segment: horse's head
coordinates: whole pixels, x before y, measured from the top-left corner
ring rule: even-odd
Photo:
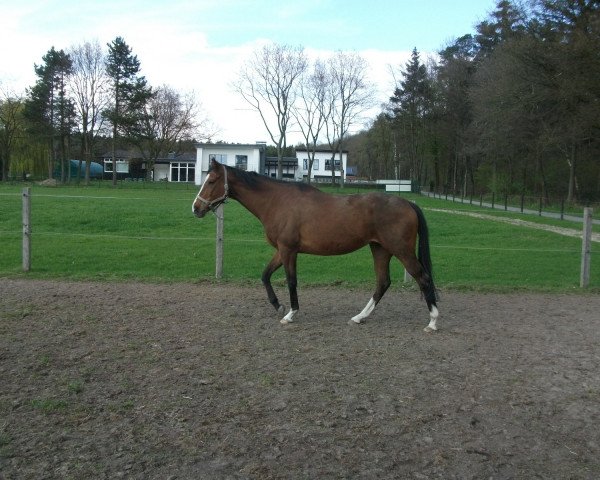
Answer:
[[[192,209],[194,214],[200,219],[210,210],[214,212],[218,206],[224,202],[228,197],[229,193],[229,189],[227,177],[227,168],[213,159],[211,162],[207,176],[202,186],[193,203]]]

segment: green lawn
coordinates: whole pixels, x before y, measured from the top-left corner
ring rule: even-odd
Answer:
[[[199,221],[191,214],[191,204],[197,190],[194,185],[140,184],[130,183],[115,188],[105,185],[86,187],[32,187],[32,269],[27,275],[21,272],[21,186],[0,185],[0,276],[47,278],[166,281],[213,280],[215,270],[215,218],[212,214]],[[436,211],[430,209],[460,209],[480,211],[479,207],[408,195],[423,207],[429,224],[434,271],[439,287],[496,290],[528,289],[537,290],[578,291],[581,240],[534,229]],[[260,273],[272,255],[272,248],[265,242],[260,222],[236,202],[231,200],[225,206],[224,280],[234,282],[260,282]],[[298,263],[300,284],[337,285],[374,285],[370,251],[366,248],[349,255],[338,257],[301,256]],[[581,230],[580,224],[485,210],[487,214],[506,216]],[[591,291],[600,290],[600,267],[597,254],[592,259]],[[398,282],[404,273],[398,262],[393,262],[392,277]],[[278,271],[274,281],[283,281],[283,273]],[[344,193],[356,193],[356,189],[346,188]]]

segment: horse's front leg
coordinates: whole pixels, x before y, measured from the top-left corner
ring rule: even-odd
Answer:
[[[277,250],[269,263],[263,271],[261,279],[264,286],[266,290],[269,301],[278,312],[283,312],[284,308],[279,302],[271,283],[271,276],[276,270],[282,266],[281,256]]]
[[[290,310],[280,321],[280,323],[285,324],[293,322],[293,319],[299,309],[297,290],[297,275],[296,271],[297,261],[297,253],[294,251],[286,249],[280,249],[280,254],[283,264],[285,270],[291,305]]]

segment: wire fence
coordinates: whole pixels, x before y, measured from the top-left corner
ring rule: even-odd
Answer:
[[[582,234],[583,240],[582,249],[550,249],[533,246],[529,248],[518,248],[502,246],[489,247],[464,245],[432,244],[432,248],[455,250],[514,252],[573,253],[582,252],[582,271],[581,286],[587,286],[589,282],[589,275],[591,256],[591,241],[598,241],[596,233],[592,240],[591,226],[592,222],[591,209],[586,209],[582,218],[576,217],[576,221],[582,222],[587,212],[589,227],[585,227]],[[196,241],[214,241],[215,237],[205,236],[201,237],[140,235],[125,235],[114,233],[107,233],[63,232],[57,231],[47,232],[36,230],[35,236],[56,236],[123,240],[187,242]],[[28,272],[31,267],[31,238],[32,234],[31,215],[31,188],[25,188],[22,193],[0,193],[0,195],[23,196],[23,225],[22,232],[16,231],[0,231],[1,235],[23,235],[23,270]],[[117,200],[147,200],[147,197],[129,197],[51,194],[36,193],[36,196],[43,197],[59,198]],[[221,253],[217,252],[217,259],[216,272],[222,272],[222,246],[223,242],[222,225],[220,235],[217,227],[216,244]],[[227,242],[247,244],[264,243],[264,239],[237,237],[227,238]],[[448,197],[449,202],[471,203],[469,199],[459,199],[452,197]],[[425,195],[439,198],[437,194],[422,193]],[[515,212],[514,208],[510,208],[506,205],[504,210]],[[485,206],[485,202],[481,201],[481,206]],[[498,208],[491,204],[490,208]]]
[[[47,232],[36,229],[35,234],[42,236],[57,236],[91,238],[106,239],[121,239],[134,240],[163,241],[167,240],[176,241],[197,241],[214,240],[214,237],[200,236],[189,237],[181,236],[130,235],[80,232],[65,232],[55,231]],[[459,250],[468,249],[484,251],[493,250],[510,252],[511,251],[540,252],[573,252],[580,251],[574,249],[566,250],[540,249],[539,247],[525,248],[493,247],[486,247],[455,245],[432,244],[432,247],[446,249],[455,249]],[[148,197],[132,197],[81,195],[52,194],[36,193],[35,197],[67,199],[110,200],[123,201],[147,201]],[[246,243],[259,243],[264,242],[264,239],[259,239],[236,237],[230,237],[227,242]],[[19,230],[4,231],[0,230],[0,234],[5,235],[20,235],[23,231]],[[12,193],[0,193],[0,196],[24,196],[25,192],[14,192]],[[449,202],[466,203],[470,202],[457,198],[448,197]],[[422,192],[425,196],[429,196],[433,198],[440,198],[437,194],[429,194],[429,192]],[[424,210],[439,211],[444,211],[425,207]],[[593,220],[594,225],[600,223],[600,220]],[[582,221],[582,218],[576,217],[577,220]],[[517,212],[509,208],[508,211]],[[496,209],[501,209],[497,205]],[[30,190],[28,195],[31,196]],[[445,199],[445,195],[441,197]]]
[[[549,218],[577,222],[582,222],[584,217],[584,206],[568,204],[564,198],[548,200],[542,197],[538,197],[521,195],[498,195],[492,194],[475,196],[456,196],[446,193],[445,194],[420,190],[422,195],[432,198],[444,200],[454,203],[467,204],[487,209],[532,215]],[[600,203],[590,203],[587,207],[591,208],[596,211],[600,210]],[[593,224],[600,225],[600,219],[592,219]]]

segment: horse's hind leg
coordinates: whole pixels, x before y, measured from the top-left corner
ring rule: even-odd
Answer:
[[[284,308],[279,302],[271,283],[271,276],[276,270],[282,266],[282,261],[279,252],[277,250],[269,263],[264,270],[261,278],[264,286],[266,290],[269,302],[271,303],[278,312],[283,312]]]
[[[435,288],[430,276],[423,268],[417,258],[414,255],[408,258],[400,258],[408,273],[415,279],[421,290],[425,299],[430,315],[430,321],[428,325],[424,330],[426,332],[432,332],[437,330],[437,321],[439,316],[439,312],[437,306]]]
[[[391,282],[390,278],[389,263],[392,255],[378,243],[371,243],[370,245],[373,257],[377,283],[376,289],[372,297],[362,311],[357,315],[351,318],[351,322],[360,323],[371,314],[377,304],[381,299],[389,287]]]
[[[280,323],[285,324],[293,322],[293,318],[299,309],[299,305],[297,291],[297,254],[295,251],[285,248],[280,248],[280,254],[283,264],[285,270],[291,305],[290,310],[280,321]]]

